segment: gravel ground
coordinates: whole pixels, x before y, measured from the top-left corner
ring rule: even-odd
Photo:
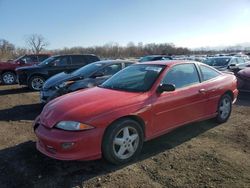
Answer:
[[[227,123],[218,125],[211,120],[190,124],[144,144],[142,153],[137,161],[127,165],[118,167],[109,164],[103,160],[84,162],[64,162],[51,159],[38,152],[35,147],[36,138],[31,127],[33,119],[41,112],[42,107],[39,103],[39,97],[38,92],[31,92],[27,89],[14,85],[12,86],[0,86],[0,188],[11,187],[119,187],[230,187],[234,188],[239,187],[250,187],[250,93],[244,93],[240,94],[238,102],[234,105],[231,117]]]

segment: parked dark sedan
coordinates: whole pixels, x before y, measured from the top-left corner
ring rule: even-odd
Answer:
[[[63,72],[55,75],[47,80],[44,84],[42,89],[40,93],[40,98],[42,103],[45,103],[55,98],[68,93],[81,89],[93,87],[102,83],[116,73],[122,69],[134,63],[134,62],[130,61],[114,60],[107,60],[105,61],[100,61],[92,63],[77,70],[71,73]]]
[[[97,56],[93,55],[60,55],[56,56],[53,56],[45,60],[39,64],[38,65],[19,68],[16,69],[17,74],[18,78],[18,83],[21,85],[28,85],[30,89],[35,90],[40,90],[42,87],[45,81],[46,80],[52,76],[61,72],[71,72],[90,63],[95,62],[100,60]]]
[[[240,57],[228,56],[221,56],[217,57],[212,57],[205,60],[202,62],[213,67],[217,69],[217,70],[224,71],[228,70],[241,69],[245,67],[246,66],[246,62],[241,58]]]
[[[236,73],[237,80],[238,90],[243,91],[245,91],[250,92],[250,67],[243,69]]]

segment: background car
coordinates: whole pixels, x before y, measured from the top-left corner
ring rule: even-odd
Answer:
[[[246,69],[241,70],[238,72],[236,74],[238,86],[238,88],[241,92],[242,91],[250,92],[250,67],[248,68],[244,68]]]
[[[16,81],[17,76],[16,75],[15,69],[19,67],[26,66],[30,66],[36,64],[43,61],[49,57],[51,56],[48,54],[31,54],[27,55],[27,54],[20,57],[15,60],[10,60],[7,62],[0,62],[0,72],[1,82],[8,85],[10,84],[14,84]]]
[[[42,113],[36,119],[34,123],[34,129],[38,139],[36,146],[39,151],[50,157],[61,160],[89,160],[101,158],[103,156],[110,162],[116,164],[124,164],[136,158],[139,154],[143,146],[143,142],[157,137],[166,133],[182,125],[196,121],[214,118],[220,123],[226,122],[230,116],[233,102],[235,102],[238,94],[236,78],[233,74],[220,72],[213,68],[201,63],[195,62],[173,61],[155,61],[157,62],[139,63],[135,64],[123,69],[99,86],[85,90],[74,92],[60,97],[49,102],[43,109]]]
[[[81,67],[93,62],[101,60],[96,56],[94,55],[59,55],[57,56],[53,56],[49,58],[35,66],[24,67],[18,68],[16,70],[18,77],[18,83],[21,85],[28,85],[29,88],[33,90],[40,90],[47,79],[56,74],[62,72],[71,72]]]
[[[40,93],[41,102],[45,103],[61,95],[85,88],[93,87],[102,83],[116,73],[126,67],[133,64],[133,61],[117,60],[107,60],[103,61],[98,61],[85,66],[71,73],[63,72],[55,75],[48,79],[44,84]]]
[[[171,56],[163,55],[150,55],[142,57],[141,57],[138,62],[145,62],[152,61],[167,60],[172,60],[172,57]]]
[[[245,61],[240,57],[228,56],[217,56],[219,57],[214,57],[208,58],[202,62],[217,69],[221,71],[232,70],[237,69],[241,69],[245,67],[246,65]]]

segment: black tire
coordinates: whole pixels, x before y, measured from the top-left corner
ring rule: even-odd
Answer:
[[[218,123],[222,123],[226,122],[229,118],[231,114],[232,108],[232,99],[230,95],[228,94],[224,94],[220,99],[218,105],[217,111],[218,113],[216,117],[217,118],[215,118]],[[228,108],[227,113],[223,115],[222,109],[223,103],[225,106],[224,102],[228,103]]]
[[[29,79],[28,83],[28,87],[32,90],[36,91],[40,91],[41,90],[43,85],[45,81],[45,79],[41,76],[33,76]],[[38,85],[37,83],[37,85],[33,82],[38,82],[40,79],[40,84]]]
[[[102,144],[102,152],[104,157],[107,161],[116,165],[119,165],[124,164],[135,159],[140,153],[143,145],[143,141],[144,137],[143,130],[139,123],[131,119],[122,119],[117,121],[110,126],[109,126],[104,135],[104,136]],[[125,139],[127,141],[122,141],[122,146],[116,145],[114,141],[116,137],[117,139],[122,133],[120,132],[126,129],[127,127],[129,131],[129,134],[132,133],[130,136],[136,136],[137,133],[138,137],[134,140],[130,137],[132,139]],[[119,152],[116,152],[117,148],[120,151],[122,147],[126,149],[123,156],[124,156],[128,155],[127,158],[121,158],[117,156]],[[134,149],[134,153],[129,151],[132,146]],[[123,133],[123,137],[125,138],[124,135],[124,131]]]
[[[10,71],[3,73],[1,77],[1,80],[3,84],[8,85],[15,84],[16,82],[16,78],[17,80],[16,74],[13,72]]]

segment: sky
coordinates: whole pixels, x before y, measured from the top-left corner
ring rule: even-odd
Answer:
[[[57,49],[67,47],[81,46],[85,47],[103,45],[109,43],[116,42],[122,45],[126,45],[130,42],[139,43],[137,42],[150,43],[172,43],[178,46],[186,47],[190,48],[234,45],[240,43],[250,42],[250,0],[145,0],[0,0],[0,39],[5,39],[19,47],[25,47],[25,38],[34,33],[43,35],[49,43],[48,49]]]

